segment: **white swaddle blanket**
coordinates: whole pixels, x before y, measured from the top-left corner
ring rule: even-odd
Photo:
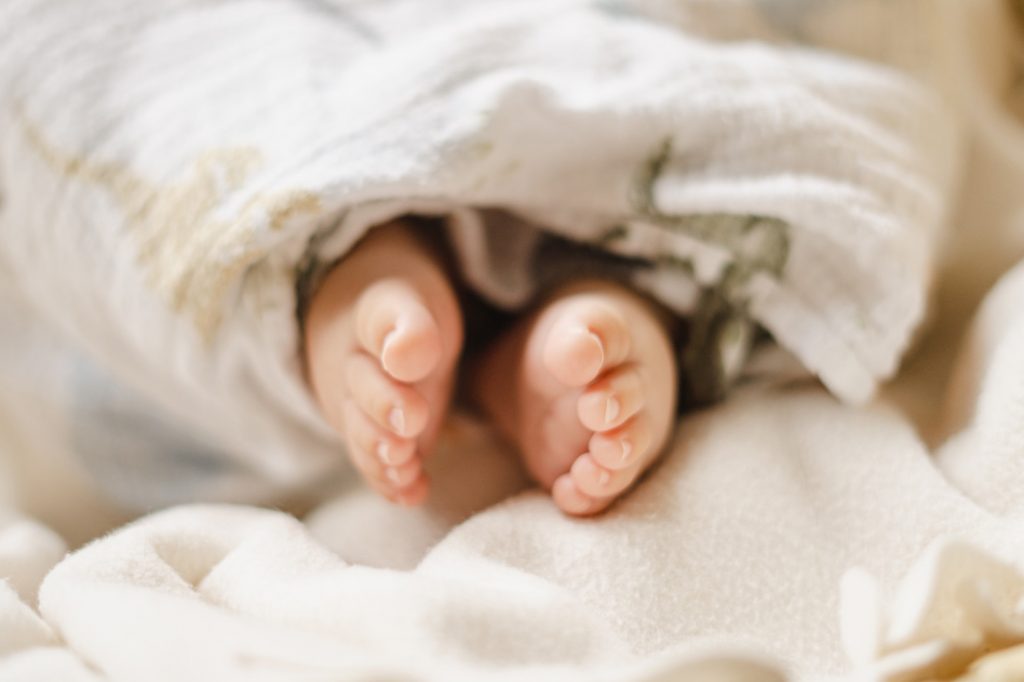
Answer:
[[[467,282],[498,305],[521,306],[559,268],[546,239],[530,225],[618,256],[615,267],[667,305],[694,318],[704,342],[689,369],[710,368],[718,379],[734,376],[755,321],[845,400],[863,401],[894,369],[923,313],[954,166],[953,124],[930,92],[903,74],[781,43],[800,29],[792,3],[507,2],[147,1],[15,0],[0,7],[0,235],[4,265],[28,307],[85,353],[72,366],[68,401],[84,413],[71,430],[103,480],[113,480],[125,461],[94,426],[144,405],[163,420],[129,419],[136,450],[165,439],[221,484],[186,483],[177,498],[238,496],[258,479],[299,486],[338,466],[338,443],[313,406],[300,374],[296,312],[311,281],[374,224],[403,212],[443,215]],[[166,497],[132,479],[121,485],[136,506]],[[858,16],[857,3],[829,3],[845,23]],[[162,463],[151,477],[173,487]],[[203,448],[231,455],[227,466]],[[183,444],[167,432],[188,433]]]

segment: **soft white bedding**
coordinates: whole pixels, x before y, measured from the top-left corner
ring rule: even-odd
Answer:
[[[348,492],[298,520],[284,513],[244,506],[181,506],[125,525],[63,559],[64,544],[53,531],[27,517],[44,517],[74,543],[122,522],[73,471],[55,479],[39,472],[47,444],[16,440],[23,420],[47,418],[29,399],[4,412],[7,482],[5,515],[0,522],[0,653],[0,680],[322,680],[375,679],[725,680],[930,679],[971,673],[974,679],[1004,680],[1023,675],[1024,533],[1017,481],[1024,481],[1024,373],[1017,340],[1024,326],[1024,275],[1010,273],[973,326],[945,400],[941,394],[975,303],[1004,267],[1024,255],[1016,224],[1024,175],[1024,133],[1001,104],[1001,82],[977,80],[973,67],[1004,48],[985,22],[998,15],[995,1],[944,5],[958,65],[950,84],[973,131],[955,235],[932,326],[900,379],[866,407],[845,405],[806,379],[752,381],[718,407],[682,418],[672,450],[630,497],[596,520],[569,520],[526,484],[513,459],[467,418],[453,420],[434,466],[437,487],[431,507],[415,511],[396,509],[362,491]]]
[[[491,679],[722,680],[835,679],[856,669],[868,679],[925,679],[924,672],[960,671],[965,660],[1024,639],[1018,604],[1023,595],[1021,521],[996,515],[970,500],[943,478],[913,428],[891,407],[845,408],[819,389],[807,386],[753,390],[712,411],[683,420],[679,439],[662,466],[627,500],[596,521],[564,518],[539,491],[523,493],[456,524],[461,514],[447,504],[414,513],[386,508],[375,497],[356,495],[320,509],[303,524],[282,513],[246,507],[187,506],[147,517],[71,555],[48,574],[39,592],[39,618],[25,602],[3,595],[1,679],[112,679],[116,680]],[[495,497],[503,456],[479,445],[480,434],[464,424],[441,464],[458,469],[464,491],[489,478]],[[8,527],[31,562],[34,550],[53,563],[52,537]],[[19,583],[29,604],[34,581]]]

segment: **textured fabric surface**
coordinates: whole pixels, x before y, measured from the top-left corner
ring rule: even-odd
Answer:
[[[450,434],[440,462],[480,488],[465,484],[424,510],[400,512],[367,492],[350,495],[316,511],[305,524],[281,513],[248,507],[181,507],[145,518],[72,554],[48,574],[39,592],[38,614],[16,597],[0,605],[15,650],[0,660],[0,677],[30,662],[36,672],[84,662],[110,680],[252,679],[621,680],[674,679],[719,680],[825,680],[859,673],[866,679],[931,679],[928,675],[962,672],[971,659],[1024,638],[1015,609],[1024,593],[1019,520],[990,514],[944,480],[910,425],[891,408],[845,408],[816,387],[750,390],[716,409],[682,420],[679,438],[661,466],[627,499],[597,521],[568,520],[540,492],[528,491],[472,514],[515,489],[502,453],[485,446],[469,424]]]

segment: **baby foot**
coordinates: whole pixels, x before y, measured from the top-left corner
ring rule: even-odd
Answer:
[[[667,330],[652,304],[617,284],[587,281],[561,291],[537,313],[495,345],[476,378],[475,394],[500,431],[518,445],[528,470],[539,483],[550,490],[554,501],[564,512],[578,516],[598,513],[623,494],[664,448],[673,422],[677,381],[675,359]],[[514,386],[512,400],[507,391]]]
[[[331,270],[311,300],[305,323],[305,347],[308,375],[322,411],[329,423],[344,437],[352,461],[372,487],[392,501],[408,505],[420,504],[427,496],[428,482],[421,461],[432,450],[450,399],[455,368],[462,344],[463,329],[460,311],[450,283],[436,255],[417,239],[408,225],[397,222],[374,229],[345,259]]]

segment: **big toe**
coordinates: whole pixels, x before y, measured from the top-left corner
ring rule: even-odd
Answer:
[[[357,335],[360,343],[367,352],[379,358],[381,366],[390,376],[399,381],[411,383],[423,380],[437,369],[443,356],[444,344],[438,323],[418,292],[402,280],[382,280],[369,287],[361,296],[357,305],[356,318]]]
[[[591,382],[603,372],[624,362],[630,354],[630,333],[624,317],[615,306],[594,296],[580,295],[561,304],[552,313],[556,316],[546,337],[543,353],[543,361],[546,368],[556,379],[566,386],[581,387]]]

